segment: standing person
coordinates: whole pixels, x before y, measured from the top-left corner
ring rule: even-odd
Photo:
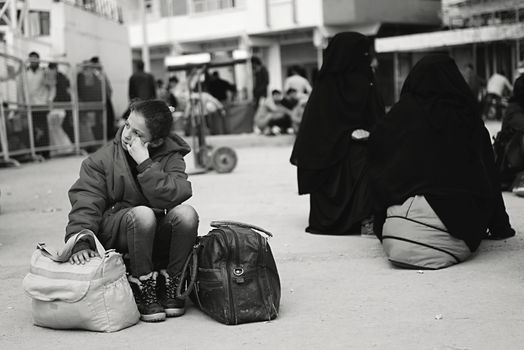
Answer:
[[[98,56],[95,56],[90,59],[90,63],[94,65],[94,72],[99,78],[105,82],[105,94],[106,114],[106,118],[107,132],[106,135],[108,141],[114,138],[116,131],[115,125],[116,119],[112,102],[112,87],[109,79],[107,75],[103,70]]]
[[[198,223],[198,215],[192,207],[183,203],[192,196],[191,184],[187,179],[183,157],[190,151],[189,146],[177,135],[169,137],[172,121],[171,112],[166,104],[159,100],[138,101],[130,106],[131,112],[124,126],[120,128],[114,140],[83,161],[78,179],[69,190],[69,198],[72,206],[66,231],[66,239],[84,229],[92,230],[106,249],[115,249],[122,254],[130,253],[129,279],[142,320],[149,322],[163,321],[166,316],[181,316],[184,312],[184,300],[176,298],[176,291],[179,284],[184,263],[196,240]],[[84,239],[75,245],[70,263],[83,264],[95,255],[93,242]]]
[[[369,154],[368,159],[377,208],[375,232],[382,241],[387,254],[393,263],[414,268],[440,268],[466,260],[476,249],[489,230],[491,238],[506,238],[514,235],[515,231],[511,228],[500,191],[489,134],[482,121],[479,106],[453,59],[443,54],[427,55],[417,63],[408,75],[402,88],[400,99],[383,119],[379,120],[369,139]]]
[[[63,146],[61,150],[53,151],[53,154],[70,153],[74,151],[72,140],[74,140],[74,130],[72,118],[72,107],[70,104],[70,109],[59,109],[54,107],[47,116],[47,120],[49,125],[49,133],[50,145],[54,146],[58,145]],[[62,103],[67,102],[71,102],[70,87],[70,80],[58,69],[58,65],[54,62],[48,63],[48,72],[53,75],[52,81],[54,81],[55,85],[51,90],[51,94],[53,96],[53,102],[58,102]]]
[[[33,51],[29,53],[28,57],[29,65],[26,72],[27,77],[28,103],[32,106],[37,106],[41,108],[45,106],[49,107],[49,104],[53,98],[52,93],[54,82],[50,80],[50,75],[46,73],[44,69],[40,65],[40,57],[38,53]],[[49,129],[47,119],[48,110],[42,110],[38,111],[32,111],[35,147],[45,147],[49,146]],[[40,151],[39,153],[45,158],[49,158],[50,155],[50,151]]]
[[[229,103],[232,99],[233,94],[235,90],[233,85],[227,81],[221,78],[218,71],[214,71],[211,75],[211,77],[208,85],[208,89],[209,93],[217,99],[223,104]]]
[[[502,190],[511,190],[515,179],[518,173],[524,170],[524,77],[522,74],[515,82],[512,96],[509,100],[508,106],[503,117],[501,130],[497,135],[494,144],[496,164],[498,169]],[[518,186],[522,188],[522,184],[514,184]]]
[[[160,79],[156,80],[157,88],[157,95],[158,99],[163,100],[166,104],[175,108],[179,106],[173,93],[177,83],[178,83],[178,78],[174,77],[169,78],[167,87],[164,86],[164,81]]]
[[[327,47],[321,69],[306,106],[291,156],[291,163],[297,167],[299,194],[310,194],[310,204],[309,225],[305,230],[310,233],[339,235],[360,234],[362,222],[372,214],[373,205],[368,183],[367,164],[367,138],[376,121],[384,115],[384,106],[377,90],[370,64],[369,41],[366,36],[353,32],[344,32],[334,36]]]
[[[501,119],[501,112],[502,98],[507,94],[511,94],[513,88],[511,84],[507,78],[502,70],[500,73],[495,72],[489,79],[487,83],[486,90],[487,94],[485,98],[484,115],[489,117],[489,112],[491,108],[495,108],[493,117],[497,119]]]
[[[85,60],[82,66],[82,70],[77,73],[77,82],[78,100],[80,103],[85,102],[91,102],[102,103],[103,99],[102,88],[102,77],[101,77],[95,73],[95,67],[90,61]],[[79,113],[79,139],[80,143],[84,143],[103,140],[103,126],[102,111],[96,108],[94,109],[81,109]],[[84,147],[88,152],[92,152],[96,150],[97,146],[88,145]]]
[[[137,71],[133,73],[129,80],[129,88],[128,93],[130,102],[137,99],[142,100],[156,99],[156,84],[153,75],[144,71],[144,62],[140,60],[136,63]]]
[[[297,92],[297,96],[299,99],[310,94],[312,89],[312,88],[308,80],[299,74],[300,68],[296,66],[292,66],[290,70],[290,74],[286,79],[284,83],[284,91],[288,91],[289,89],[293,89]]]
[[[259,57],[254,56],[251,58],[251,62],[253,71],[253,91],[254,105],[255,111],[257,110],[260,98],[262,97],[267,98],[267,93],[269,82],[269,76],[268,72],[266,68],[262,63]]]

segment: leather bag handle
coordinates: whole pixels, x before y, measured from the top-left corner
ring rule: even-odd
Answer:
[[[209,224],[213,227],[216,228],[231,226],[236,226],[244,228],[252,229],[259,232],[266,234],[269,237],[273,237],[273,234],[266,230],[257,226],[240,222],[227,220],[221,220],[217,221],[213,221]]]
[[[180,282],[177,287],[176,294],[177,298],[184,299],[190,294],[194,287],[196,282],[198,269],[198,253],[199,243],[196,243],[186,260],[181,273],[181,277]],[[182,287],[184,283],[188,278],[189,274],[189,283],[185,291],[182,293]]]

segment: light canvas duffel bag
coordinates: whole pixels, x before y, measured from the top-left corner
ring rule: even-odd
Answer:
[[[388,259],[396,266],[407,268],[438,269],[462,262],[470,256],[471,252],[465,242],[450,235],[445,226],[431,207],[424,196],[416,196],[408,198],[402,205],[388,207],[386,221],[383,226],[382,241],[383,248]]]
[[[139,313],[131,289],[127,280],[125,267],[121,255],[113,250],[105,250],[91,230],[83,230],[70,238],[60,253],[53,253],[43,244],[39,244],[36,250],[31,257],[30,270],[23,281],[24,290],[32,299],[32,309],[34,324],[39,326],[57,329],[80,329],[105,332],[114,332],[133,325],[139,321]],[[96,249],[100,257],[94,257],[82,265],[68,263],[74,244],[81,238],[86,236],[92,237],[96,245]]]

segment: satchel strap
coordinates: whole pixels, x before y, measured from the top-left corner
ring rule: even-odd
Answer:
[[[61,252],[52,252],[46,247],[45,243],[39,243],[36,248],[41,251],[43,255],[57,262],[64,262],[69,260],[72,254],[72,251],[74,247],[79,240],[84,237],[91,237],[94,241],[96,246],[96,250],[101,257],[105,256],[106,251],[105,249],[96,236],[92,231],[87,229],[84,229],[79,232],[71,236],[66,243]]]
[[[228,221],[225,220],[221,221],[212,221],[210,224],[211,226],[216,228],[234,226],[251,229],[265,234],[270,237],[273,237],[273,234],[266,230],[257,226],[240,222],[234,221]]]
[[[176,294],[177,298],[184,299],[190,294],[194,287],[196,282],[198,269],[198,255],[199,243],[194,245],[194,246],[186,260],[182,270],[180,279],[179,283],[177,287]],[[189,274],[189,283],[185,291],[182,294],[182,287],[187,279]]]

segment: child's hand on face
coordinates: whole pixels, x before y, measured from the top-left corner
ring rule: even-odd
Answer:
[[[139,137],[134,137],[130,145],[127,145],[128,151],[131,156],[135,161],[139,166],[143,161],[144,161],[149,158],[149,153],[148,148],[149,142],[144,143]]]

